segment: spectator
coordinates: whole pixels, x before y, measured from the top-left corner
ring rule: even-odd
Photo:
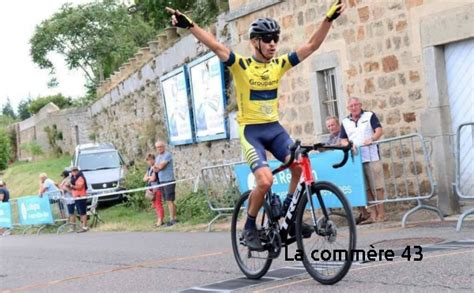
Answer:
[[[334,116],[330,116],[326,118],[326,125],[330,135],[327,141],[326,142],[327,145],[330,145],[337,146],[341,144],[341,140],[339,136],[340,132],[340,126],[338,118]]]
[[[10,195],[8,190],[4,181],[0,180],[0,202],[4,202],[5,203],[9,201],[9,199]],[[5,229],[0,227],[0,236],[7,235],[10,233],[8,229]]]
[[[63,179],[59,186],[62,191],[64,196],[64,200],[67,206],[68,213],[69,217],[69,224],[71,224],[74,228],[76,224],[75,207],[75,203],[74,199],[72,195],[71,182],[71,176],[69,170],[65,170],[60,174]]]
[[[346,146],[349,140],[353,141],[355,146],[360,146],[366,184],[368,200],[370,201],[374,200],[374,192],[377,200],[383,200],[384,196],[383,169],[379,156],[378,150],[378,146],[372,143],[376,141],[383,135],[383,130],[380,122],[375,113],[363,110],[362,105],[359,99],[355,97],[351,97],[348,102],[348,108],[350,115],[343,119],[340,133],[341,143]],[[369,224],[375,222],[381,222],[385,221],[385,214],[383,204],[378,204],[369,211],[365,208],[360,208],[360,214],[356,222],[363,224]]]
[[[85,178],[82,172],[80,172],[78,167],[74,166],[71,170],[71,182],[70,186],[73,198],[75,199],[75,206],[77,210],[81,220],[83,226],[76,232],[80,233],[88,231],[87,222],[87,199],[85,198],[87,195],[87,183]]]
[[[157,221],[155,225],[156,227],[160,227],[163,223],[164,217],[164,213],[161,196],[161,192],[158,188],[154,189],[148,189],[145,194],[150,194],[152,199],[152,206],[156,209]],[[154,170],[155,159],[155,155],[151,154],[147,154],[146,160],[148,167],[143,179],[143,181],[147,183],[147,186],[151,186],[159,184],[158,177],[157,173]]]
[[[59,189],[55,182],[51,179],[50,179],[46,173],[41,173],[39,176],[40,181],[39,196],[42,197],[46,193],[49,199],[50,204],[52,204],[57,203],[58,205],[61,218],[65,218],[64,207],[60,199],[60,195]]]
[[[56,184],[52,179],[48,178],[47,174],[45,173],[41,173],[39,176],[40,182],[40,186],[39,193],[40,197],[42,197],[44,193],[48,193],[52,192],[57,191],[59,190]]]
[[[158,140],[155,145],[158,152],[158,154],[155,159],[154,171],[158,173],[158,179],[161,184],[168,184],[161,187],[161,192],[164,198],[167,202],[169,212],[170,216],[170,220],[167,224],[167,226],[171,226],[176,224],[176,206],[174,202],[175,200],[175,183],[171,183],[175,181],[173,167],[173,161],[171,153],[167,152],[165,146],[164,142]]]
[[[6,183],[2,180],[0,180],[0,202],[9,202],[10,194],[6,186]]]

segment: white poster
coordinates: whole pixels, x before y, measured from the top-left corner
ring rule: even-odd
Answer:
[[[190,110],[187,92],[185,73],[181,68],[178,73],[169,75],[162,78],[162,89],[165,102],[168,127],[169,143],[175,145],[180,144],[193,143],[192,128],[190,114]]]
[[[196,139],[202,141],[226,138],[227,136],[225,117],[225,111],[223,87],[222,68],[218,57],[211,53],[191,63],[189,67],[193,101],[193,111],[194,115]]]

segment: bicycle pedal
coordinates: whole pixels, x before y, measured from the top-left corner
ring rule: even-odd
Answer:
[[[293,236],[288,238],[287,239],[285,242],[285,245],[288,246],[296,242],[296,236]]]

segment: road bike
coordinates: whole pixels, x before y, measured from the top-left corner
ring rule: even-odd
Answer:
[[[247,213],[247,207],[250,191],[245,192],[237,202],[233,212],[231,225],[232,245],[234,256],[241,271],[250,279],[259,279],[267,273],[274,259],[278,258],[283,248],[287,249],[290,244],[297,242],[297,253],[308,273],[317,281],[323,284],[334,284],[341,280],[348,272],[352,263],[352,253],[356,245],[356,232],[355,223],[350,204],[341,190],[331,182],[315,180],[313,174],[309,157],[310,151],[341,150],[344,154],[343,160],[337,164],[333,164],[333,168],[339,168],[346,164],[352,148],[352,143],[346,146],[330,146],[320,143],[303,147],[298,139],[290,148],[290,160],[272,171],[273,175],[283,171],[294,163],[302,167],[302,176],[284,218],[280,219],[280,202],[270,190],[265,194],[264,204],[256,218],[257,227],[264,251],[248,250],[242,233]]]

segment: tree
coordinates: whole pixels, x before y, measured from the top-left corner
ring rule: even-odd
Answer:
[[[128,15],[126,6],[113,0],[105,0],[76,6],[69,4],[64,5],[54,15],[37,26],[34,34],[30,41],[31,46],[30,53],[34,62],[41,68],[50,70],[54,75],[54,66],[48,57],[49,53],[54,52],[63,56],[69,69],[78,69],[85,73],[88,85],[96,86],[101,81],[109,76],[141,47],[146,45],[148,41],[152,39],[155,33],[152,27],[139,18]]]
[[[19,119],[22,120],[29,119],[27,118],[31,117],[31,113],[29,111],[29,106],[31,103],[31,98],[27,98],[29,99],[22,99],[18,105],[17,111]]]
[[[53,103],[61,109],[63,109],[69,107],[73,104],[72,99],[69,97],[64,97],[61,93],[56,95],[41,97],[39,97],[31,101],[28,107],[28,111],[32,114],[36,114],[42,108],[46,105],[51,102]]]
[[[6,116],[8,116],[14,119],[16,119],[16,115],[11,105],[10,99],[8,98],[7,97],[7,102],[2,107],[2,114]]]
[[[0,170],[4,170],[8,167],[8,163],[10,156],[10,139],[7,133],[4,129],[0,128]]]
[[[178,0],[174,1],[160,0],[135,0],[135,4],[129,7],[129,12],[133,14],[138,14],[146,21],[152,23],[156,30],[160,30],[170,25],[170,17],[169,13],[165,11],[164,7],[169,6],[182,12],[190,11],[188,16],[201,25],[205,25],[215,20],[216,17],[219,11],[218,2],[228,2],[221,0]]]

